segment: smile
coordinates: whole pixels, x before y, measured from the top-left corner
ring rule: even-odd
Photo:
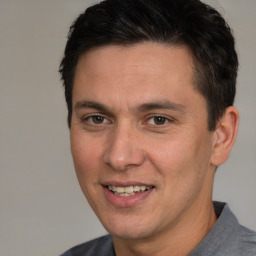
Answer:
[[[152,186],[125,186],[127,187],[112,186],[110,185],[106,187],[113,193],[113,194],[124,197],[133,196],[140,192],[143,192],[149,190],[153,188]]]

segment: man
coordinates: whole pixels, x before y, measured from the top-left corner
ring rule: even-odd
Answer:
[[[110,235],[76,246],[62,255],[73,255],[121,256],[140,255],[154,256],[213,255],[256,255],[256,233],[241,226],[226,203],[212,202],[212,189],[216,168],[227,160],[237,134],[239,115],[237,109],[233,105],[238,64],[237,56],[234,47],[234,39],[229,27],[217,11],[197,0],[107,0],[87,9],[72,25],[60,70],[64,83],[68,112],[68,121],[71,137],[71,150],[78,179],[82,190],[92,208]]]

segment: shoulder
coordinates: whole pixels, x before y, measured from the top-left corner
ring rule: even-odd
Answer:
[[[209,256],[245,256],[256,256],[256,232],[249,229],[241,225],[226,203],[214,202],[214,206],[217,217],[218,217],[217,221],[211,230],[199,245],[195,249],[189,256],[202,256],[200,255]]]
[[[115,256],[113,246],[112,239],[110,235],[106,235],[87,242],[76,246],[70,249],[64,253],[59,256],[95,256],[99,255],[104,256]]]
[[[219,252],[215,255],[218,256],[228,255],[237,256],[244,256],[242,255],[251,256],[256,256],[256,232],[249,229],[243,226],[240,225],[236,227],[236,228],[233,232],[233,234],[230,234],[229,238],[226,239],[223,245],[218,251]]]
[[[242,253],[243,251],[243,255],[248,255],[248,256],[252,255],[256,255],[256,232],[251,230],[246,227],[240,225],[239,230],[239,236],[238,251],[239,249]]]
[[[220,216],[221,221],[219,222],[223,225],[222,234],[226,233],[226,235],[222,237],[223,241],[222,245],[219,250],[217,255],[229,255],[238,256],[242,255],[251,256],[256,256],[256,232],[240,224],[235,216],[231,211],[227,205],[225,205],[223,210]]]

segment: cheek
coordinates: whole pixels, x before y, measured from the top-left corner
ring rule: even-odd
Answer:
[[[208,170],[211,152],[210,149],[209,137],[203,135],[203,134],[196,136],[189,136],[184,134],[180,136],[178,135],[169,140],[158,141],[153,146],[151,145],[149,153],[151,161],[159,172],[160,172],[164,179],[170,179],[176,184],[180,183],[181,184],[187,183],[188,184],[192,182],[197,182],[196,180],[202,178]]]
[[[166,141],[166,140],[161,143],[157,143],[157,145],[152,146],[152,144],[151,143],[150,152],[150,158],[152,162],[157,168],[162,171],[164,175],[176,175],[178,170],[179,171],[184,168],[183,167],[187,165],[189,161],[191,149],[188,148],[187,144],[180,141],[174,140]]]
[[[100,165],[101,165],[100,157],[101,153],[101,147],[96,143],[91,143],[90,139],[86,137],[82,132],[82,134],[76,133],[71,134],[71,150],[73,158],[74,165],[76,173],[81,189],[86,197],[88,202],[94,210],[97,208],[94,201],[95,198],[100,198],[98,197],[99,187],[101,190],[101,186],[99,186],[99,173],[102,169]]]
[[[82,134],[76,133],[74,131],[73,135],[71,132],[71,151],[75,168],[80,184],[82,180],[85,183],[87,179],[95,175],[96,174],[97,166],[99,165],[100,161],[101,151],[101,147],[96,143],[91,143],[89,138],[88,138]],[[86,179],[83,178],[86,177]]]
[[[190,140],[185,141],[173,140],[168,143],[165,140],[165,147],[163,142],[163,145],[151,155],[151,161],[162,179],[163,186],[159,187],[162,194],[162,204],[164,208],[167,205],[173,205],[168,211],[175,212],[188,206],[197,196],[203,189],[207,174],[208,168],[209,156],[204,157],[206,145],[200,145],[195,146],[195,141]],[[209,193],[205,190],[205,194]]]

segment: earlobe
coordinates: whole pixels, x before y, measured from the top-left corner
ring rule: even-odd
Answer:
[[[214,137],[212,155],[211,160],[211,164],[215,166],[218,166],[224,163],[228,158],[236,138],[238,130],[239,119],[239,115],[238,111],[235,107],[231,106],[227,108],[226,108],[225,112],[219,121],[216,128],[214,132]]]

